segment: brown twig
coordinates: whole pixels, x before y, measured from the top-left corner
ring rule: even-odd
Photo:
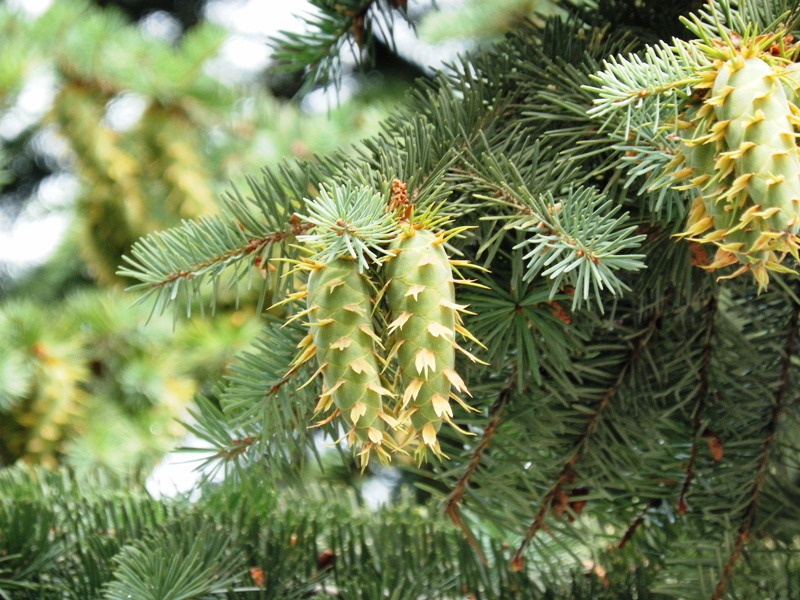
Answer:
[[[228,462],[245,453],[257,440],[256,436],[248,436],[244,438],[237,438],[231,440],[230,448],[224,449],[220,449],[215,456]]]
[[[766,427],[766,436],[763,443],[753,485],[749,495],[750,499],[745,510],[744,519],[739,527],[737,536],[731,553],[713,594],[710,600],[721,600],[724,596],[731,575],[745,545],[749,539],[755,520],[762,486],[766,478],[767,467],[777,431],[778,422],[784,411],[786,393],[790,386],[790,374],[791,360],[797,349],[797,334],[800,306],[793,303],[787,338],[784,347],[784,355],[782,361],[780,383],[775,393],[773,406],[769,421]]]
[[[678,512],[683,515],[687,510],[686,498],[695,474],[695,469],[698,453],[698,445],[703,433],[702,428],[702,417],[705,407],[705,400],[708,390],[708,378],[711,353],[711,344],[714,328],[714,322],[718,305],[716,299],[712,297],[707,306],[705,322],[707,326],[704,338],[699,368],[700,382],[693,392],[697,400],[692,414],[692,435],[693,439],[685,476],[678,499]]]
[[[646,516],[652,509],[657,507],[662,501],[659,497],[651,500],[647,503],[633,522],[629,526],[616,545],[616,549],[622,549],[634,535],[640,525],[643,523]]]
[[[562,490],[563,486],[570,481],[573,476],[573,468],[580,459],[606,408],[622,383],[644,347],[650,339],[662,315],[661,307],[668,300],[669,294],[662,299],[661,306],[654,311],[647,326],[637,335],[638,343],[632,348],[613,383],[607,387],[598,403],[594,412],[587,422],[585,428],[576,441],[573,452],[561,468],[555,482],[540,500],[539,507],[512,559],[512,565],[519,565],[523,560],[524,551],[542,527],[548,510],[553,501]]]
[[[256,253],[268,245],[281,242],[285,239],[300,234],[314,225],[307,223],[293,224],[290,232],[278,231],[263,237],[250,239],[245,245],[231,250],[209,260],[192,265],[190,268],[167,274],[162,281],[151,284],[151,288],[161,287],[180,279],[192,279],[198,271],[226,261],[237,256],[245,256]]]
[[[484,430],[481,440],[475,448],[464,472],[454,486],[448,498],[444,512],[449,516],[451,520],[463,533],[472,547],[485,563],[486,560],[477,542],[461,518],[459,506],[468,488],[473,475],[481,461],[483,454],[488,446],[500,423],[504,409],[510,399],[514,385],[515,376],[512,374],[489,410],[489,421]]]

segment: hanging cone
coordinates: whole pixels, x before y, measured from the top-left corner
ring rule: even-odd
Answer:
[[[389,462],[388,450],[396,447],[386,428],[387,423],[394,424],[392,417],[384,412],[383,398],[392,394],[382,383],[379,375],[381,370],[376,347],[379,341],[373,330],[369,282],[359,273],[356,261],[345,259],[336,259],[326,264],[314,263],[309,274],[306,315],[312,335],[304,341],[294,364],[300,364],[315,355],[323,378],[323,389],[316,412],[334,411],[330,418],[340,415],[348,428],[347,439],[356,449],[364,467],[373,453],[383,462]]]
[[[756,57],[745,58],[738,54],[721,63],[709,95],[702,105],[689,106],[679,122],[680,152],[668,167],[674,178],[683,182],[678,189],[696,189],[703,204],[693,204],[684,236],[694,241],[717,244],[718,250],[716,261],[703,267],[712,270],[739,262],[740,268],[735,274],[751,271],[762,289],[768,284],[768,270],[788,271],[779,264],[786,254],[797,256],[798,240],[796,235],[800,227],[800,157],[795,141],[794,127],[800,122],[798,108],[787,98],[787,88],[795,98],[798,67],[791,66],[785,70]]]
[[[437,436],[443,421],[450,423],[453,415],[450,399],[454,398],[464,407],[469,408],[451,393],[451,388],[469,394],[464,382],[455,370],[455,352],[459,347],[455,340],[455,332],[460,329],[458,311],[466,307],[456,305],[452,267],[443,247],[443,238],[426,229],[416,229],[409,227],[391,247],[394,256],[387,261],[385,271],[388,282],[385,296],[391,312],[391,321],[388,328],[392,345],[390,357],[397,357],[401,393],[397,412],[398,420],[410,423],[406,441],[417,445],[415,454],[420,461],[424,460],[429,450],[439,456],[443,456]]]

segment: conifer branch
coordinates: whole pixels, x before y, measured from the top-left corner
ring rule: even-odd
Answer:
[[[515,376],[512,374],[494,402],[489,409],[488,414],[489,420],[484,428],[482,438],[473,451],[472,455],[465,468],[463,473],[455,483],[447,500],[444,512],[463,533],[470,543],[478,552],[482,559],[485,560],[476,540],[461,518],[459,506],[469,486],[471,478],[478,467],[485,452],[501,421],[505,407],[511,398],[514,387]]]
[[[250,265],[259,268],[264,276],[264,287],[269,281],[279,281],[278,273],[271,276],[273,248],[284,244],[312,226],[293,220],[271,231],[253,231],[253,226],[245,227],[237,218],[227,215],[202,219],[198,222],[186,221],[179,227],[149,235],[135,244],[131,250],[132,257],[122,256],[129,266],[120,269],[117,274],[142,281],[129,289],[144,291],[140,303],[155,295],[154,310],[161,312],[183,295],[187,316],[191,314],[192,303],[207,278],[216,284],[227,268],[234,268],[229,282],[235,287]],[[216,302],[216,293],[211,300],[212,312]]]
[[[637,516],[628,527],[615,546],[615,548],[619,550],[625,547],[630,540],[632,539],[639,527],[644,522],[645,518],[649,512],[660,505],[662,501],[660,498],[654,498],[645,504],[645,505]]]
[[[310,4],[319,12],[305,17],[308,32],[300,33],[283,31],[272,40],[275,48],[274,56],[280,70],[289,71],[307,70],[303,90],[308,91],[316,85],[327,85],[332,79],[337,86],[341,79],[342,52],[349,48],[359,63],[373,46],[373,28],[378,26],[384,39],[390,43],[394,16],[398,13],[407,19],[405,10],[394,10],[403,7],[400,2],[387,3],[382,0],[311,0]]]
[[[693,439],[690,452],[689,460],[686,467],[686,474],[682,484],[678,500],[678,513],[682,514],[687,510],[686,497],[695,475],[695,469],[698,453],[698,445],[703,433],[702,419],[709,385],[710,363],[712,352],[712,341],[715,328],[715,319],[718,307],[718,303],[715,297],[711,297],[707,304],[704,317],[706,328],[703,340],[698,371],[698,382],[692,392],[696,400],[692,417],[692,431]]]
[[[571,167],[559,168],[559,158],[549,154],[538,143],[527,144],[525,139],[503,142],[502,151],[470,156],[467,168],[472,183],[489,193],[475,196],[503,210],[506,214],[485,216],[484,220],[505,220],[507,229],[514,228],[524,232],[527,239],[517,244],[514,249],[524,248],[528,264],[523,280],[529,281],[541,275],[549,280],[551,301],[561,289],[574,287],[573,310],[587,302],[594,302],[602,311],[603,303],[601,292],[606,291],[618,297],[631,288],[616,275],[618,271],[637,271],[644,268],[644,255],[629,253],[639,247],[645,236],[638,234],[636,225],[629,225],[629,212],[620,214],[621,206],[615,205],[611,198],[591,187],[573,185],[569,180],[581,177]],[[502,231],[498,231],[481,246],[479,252],[500,244]],[[527,164],[525,176],[517,165],[517,161]],[[518,154],[513,161],[505,152]],[[489,143],[482,137],[482,144]]]
[[[275,232],[263,237],[250,239],[245,244],[231,249],[202,261],[189,265],[185,268],[165,274],[160,281],[149,283],[149,288],[154,289],[168,285],[180,279],[190,280],[202,276],[205,272],[223,265],[227,266],[233,261],[261,251],[268,245],[285,239],[286,235],[281,232]]]
[[[202,473],[202,479],[211,480],[220,469],[227,470],[230,464],[239,465],[247,452],[257,441],[256,437],[248,434],[244,429],[240,428],[235,429],[231,428],[224,418],[224,413],[208,398],[199,395],[196,400],[196,410],[189,410],[193,423],[183,423],[187,430],[208,445],[204,447],[182,447],[180,451],[203,456],[197,459],[200,463],[196,470]]]
[[[251,349],[240,354],[225,378],[225,385],[217,394],[221,410],[217,410],[206,398],[198,398],[198,411],[191,412],[195,422],[187,426],[209,447],[190,449],[202,455],[203,465],[214,470],[225,467],[227,463],[239,464],[253,459],[259,454],[268,461],[272,472],[285,472],[299,468],[307,451],[315,453],[313,437],[308,427],[313,409],[314,387],[310,386],[303,388],[303,382],[308,375],[306,368],[289,373],[291,361],[297,351],[297,344],[305,331],[297,324],[284,324],[267,314],[268,323],[253,343]]]
[[[524,551],[542,527],[547,513],[553,502],[561,492],[564,485],[570,482],[574,476],[573,468],[580,460],[607,407],[616,394],[637,361],[644,354],[643,350],[650,341],[658,323],[662,316],[662,309],[669,296],[665,296],[653,313],[649,321],[632,341],[634,346],[620,366],[619,371],[611,384],[607,387],[587,421],[582,432],[573,445],[573,451],[563,465],[556,478],[555,482],[541,498],[538,509],[512,559],[512,564],[521,564]]]
[[[581,333],[569,327],[570,317],[558,302],[569,299],[565,293],[551,300],[547,282],[541,281],[523,282],[524,266],[519,249],[507,255],[513,265],[507,279],[496,268],[493,277],[478,274],[477,281],[486,286],[462,295],[462,299],[477,315],[468,318],[470,331],[487,347],[486,355],[494,358],[498,367],[509,358],[517,381],[517,390],[523,390],[530,378],[541,385],[545,373],[550,377],[562,379],[570,369],[572,353],[576,350]],[[523,238],[519,233],[517,239]]]
[[[619,270],[637,271],[644,268],[643,254],[628,254],[629,250],[638,248],[646,235],[636,233],[637,225],[627,225],[629,213],[618,214],[620,209],[610,199],[591,188],[578,188],[570,191],[559,201],[550,194],[538,197],[518,197],[531,208],[532,218],[520,220],[515,226],[528,233],[528,240],[518,245],[528,252],[522,257],[528,261],[528,269],[523,279],[527,281],[541,274],[551,280],[551,300],[559,290],[567,286],[575,288],[572,309],[576,309],[584,302],[593,300],[602,312],[603,306],[601,291],[606,290],[617,296],[630,289],[615,273]]]
[[[362,273],[366,271],[369,265],[376,263],[389,252],[384,248],[398,235],[397,221],[388,210],[385,195],[365,187],[352,185],[334,186],[329,190],[322,186],[319,196],[308,201],[304,213],[297,215],[311,226],[309,232],[298,236],[298,240],[316,252],[310,259],[324,264],[345,256],[356,260]]]
[[[587,88],[597,94],[596,106],[589,111],[592,116],[609,118],[615,113],[624,111],[624,117],[618,121],[627,133],[631,131],[630,123],[638,110],[654,116],[655,123],[662,121],[661,112],[677,100],[677,92],[688,95],[692,86],[702,80],[695,70],[712,65],[712,60],[694,44],[675,39],[672,45],[663,43],[645,48],[643,58],[637,55],[625,57],[612,57],[604,62],[604,70],[591,77],[600,86]],[[663,104],[657,99],[666,93],[674,96]]]
[[[294,324],[281,326],[279,322],[270,321],[253,344],[252,351],[244,352],[225,378],[227,385],[219,398],[224,412],[236,425],[248,430],[261,425],[265,422],[265,402],[288,391],[285,386],[292,381],[297,382],[302,376],[303,371],[295,371],[289,374],[291,362],[297,351],[297,345],[304,331]]]
[[[749,495],[749,500],[745,508],[742,522],[739,527],[733,547],[710,600],[720,600],[724,597],[731,576],[745,546],[750,538],[752,529],[755,523],[762,487],[767,477],[767,468],[774,444],[779,422],[786,408],[786,396],[790,389],[790,374],[793,358],[798,350],[798,325],[800,321],[800,305],[791,302],[792,310],[787,329],[788,333],[783,346],[779,384],[774,395],[770,417],[766,425],[764,438],[752,486]]]

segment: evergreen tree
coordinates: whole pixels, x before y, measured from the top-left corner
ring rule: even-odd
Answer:
[[[798,6],[789,0],[711,0],[703,6],[675,3],[685,16],[677,22],[661,3],[623,0],[565,2],[557,15],[518,26],[496,47],[473,55],[415,91],[376,136],[347,151],[282,165],[226,195],[223,213],[146,237],[134,246],[121,271],[157,310],[193,311],[222,285],[258,285],[266,307],[264,330],[255,346],[235,363],[214,401],[199,399],[193,430],[210,445],[205,464],[225,474],[192,505],[140,503],[127,514],[88,511],[43,542],[51,523],[69,523],[65,500],[37,512],[48,499],[26,474],[8,472],[3,483],[25,502],[3,505],[5,523],[18,523],[9,580],[24,590],[32,580],[19,556],[44,563],[58,543],[80,558],[71,575],[47,574],[45,582],[60,590],[79,580],[107,598],[301,597],[366,598],[794,598],[799,592],[797,434],[800,188],[796,128]],[[349,42],[368,55],[371,29],[405,16],[405,2],[316,2],[321,11],[308,35],[284,39],[284,52],[316,82],[335,75],[339,50]],[[422,508],[400,502],[371,515],[336,496],[342,491],[302,481],[308,462],[325,463],[319,439],[334,445],[345,468],[380,473],[379,463],[399,468],[430,496]]]

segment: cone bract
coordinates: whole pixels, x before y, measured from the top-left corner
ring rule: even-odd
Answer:
[[[788,101],[796,107],[800,101],[800,63],[790,63],[784,70],[782,81],[783,85]]]

